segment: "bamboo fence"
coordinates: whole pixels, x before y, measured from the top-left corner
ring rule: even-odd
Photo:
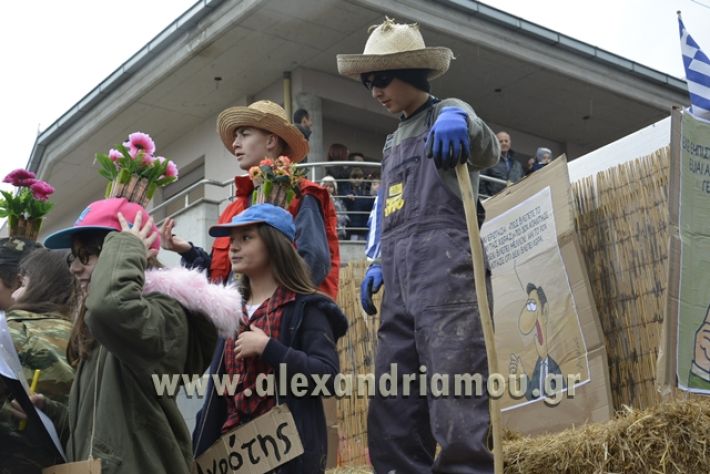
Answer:
[[[664,314],[667,281],[669,229],[668,200],[669,148],[665,147],[652,154],[609,169],[575,183],[573,187],[577,208],[576,224],[578,236],[586,262],[589,278],[606,341],[612,395],[615,409],[620,410],[625,405],[641,410],[656,405],[660,400],[654,385],[661,328]]]
[[[341,269],[338,303],[348,318],[349,328],[345,336],[338,341],[338,349],[342,375],[351,375],[355,381],[358,375],[374,374],[374,361],[379,323],[379,316],[366,316],[361,307],[360,300],[360,287],[367,265],[366,261],[356,261]],[[349,396],[338,399],[337,408],[339,443],[337,461],[339,466],[369,464],[367,445],[367,423],[368,397],[354,389]],[[379,308],[383,291],[381,290],[374,298],[375,305]]]

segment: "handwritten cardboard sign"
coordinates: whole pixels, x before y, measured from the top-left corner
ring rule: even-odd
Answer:
[[[51,466],[42,470],[42,474],[101,474],[101,463],[99,459],[90,460]]]
[[[303,447],[293,417],[285,403],[277,406],[267,413],[240,427],[222,436],[219,440],[200,456],[196,459],[193,468],[193,473],[198,474],[264,474],[294,459],[303,453]]]

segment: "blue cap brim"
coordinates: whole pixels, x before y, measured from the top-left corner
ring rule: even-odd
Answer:
[[[49,235],[44,241],[43,245],[49,249],[68,249],[72,248],[72,241],[73,236],[79,233],[90,231],[102,230],[111,231],[115,231],[116,229],[112,227],[100,226],[79,226],[63,229],[55,232]]]
[[[232,229],[262,223],[266,223],[266,220],[254,220],[252,221],[242,222],[235,224],[233,223],[217,225],[210,227],[209,231],[209,235],[213,237],[230,237]]]

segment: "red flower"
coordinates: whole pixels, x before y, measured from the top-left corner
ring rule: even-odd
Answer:
[[[266,158],[259,163],[260,166],[273,166],[274,164],[273,160]]]
[[[16,169],[10,173],[4,178],[3,182],[9,183],[15,186],[20,187],[28,187],[32,185],[36,180],[36,176],[33,172],[23,169]]]
[[[35,182],[30,186],[30,190],[34,198],[41,201],[46,201],[49,197],[55,190],[50,184],[44,181],[40,180],[35,180]]]

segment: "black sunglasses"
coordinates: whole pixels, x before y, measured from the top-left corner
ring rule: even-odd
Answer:
[[[390,71],[382,71],[373,73],[361,74],[361,80],[363,84],[368,90],[372,90],[373,86],[381,89],[387,87],[392,81],[395,77],[394,73]]]
[[[77,258],[82,265],[88,265],[89,261],[92,256],[99,256],[101,249],[101,247],[98,248],[89,249],[87,248],[81,248],[76,250],[72,249],[71,253],[67,254],[67,264],[70,266]]]

